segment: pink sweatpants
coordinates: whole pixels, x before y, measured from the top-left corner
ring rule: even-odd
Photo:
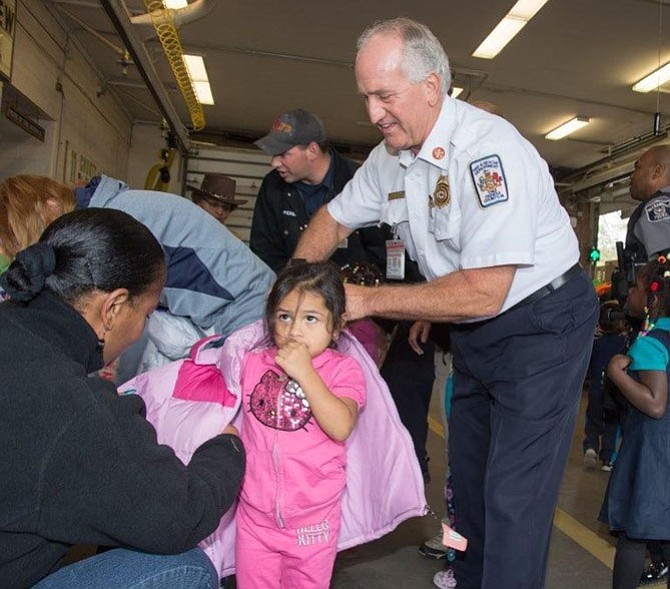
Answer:
[[[313,523],[297,528],[280,528],[268,521],[267,517],[259,518],[253,510],[240,501],[236,514],[237,535],[236,542],[236,580],[238,589],[329,589],[333,567],[337,551],[337,542],[340,525],[340,503],[329,507],[316,517]]]

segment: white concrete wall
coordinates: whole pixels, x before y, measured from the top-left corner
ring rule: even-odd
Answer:
[[[159,124],[138,123],[133,126],[132,130],[127,177],[127,183],[133,188],[144,188],[149,171],[159,163],[160,151],[167,146]],[[176,194],[182,194],[183,161],[179,153],[177,153],[170,168],[170,182],[166,191]]]
[[[0,179],[18,174],[27,173],[49,176],[53,176],[52,161],[54,157],[55,135],[56,124],[52,121],[39,120],[39,125],[46,129],[46,137],[44,143],[33,137],[0,114],[0,149],[2,153],[0,160]]]
[[[20,0],[17,6],[17,24],[11,85],[39,109],[43,116],[35,122],[47,129],[47,137],[43,144],[19,129],[8,130],[13,124],[4,118],[0,124],[0,147],[4,156],[0,161],[0,177],[18,173],[41,173],[68,182],[85,180],[96,173],[103,172],[123,179],[127,177],[131,129],[130,119],[114,96],[108,92],[98,96],[102,83],[101,77],[86,58],[86,52],[101,49],[94,46],[83,48],[69,36],[50,7],[40,0]]]

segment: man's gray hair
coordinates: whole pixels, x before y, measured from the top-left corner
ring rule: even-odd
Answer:
[[[403,72],[412,83],[417,83],[426,79],[432,72],[440,76],[442,96],[447,95],[451,85],[451,73],[448,58],[441,44],[428,27],[409,18],[400,17],[393,19],[376,22],[365,30],[359,37],[357,43],[358,53],[365,47],[372,37],[378,34],[386,36],[396,36],[403,40],[404,46],[402,68]]]

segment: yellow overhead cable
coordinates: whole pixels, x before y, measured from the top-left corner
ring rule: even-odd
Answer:
[[[201,104],[197,99],[189,73],[184,63],[182,46],[176,29],[173,23],[170,13],[161,0],[144,0],[144,4],[151,18],[154,28],[163,48],[164,53],[170,65],[177,83],[183,96],[191,118],[193,129],[197,131],[205,128],[205,117]]]

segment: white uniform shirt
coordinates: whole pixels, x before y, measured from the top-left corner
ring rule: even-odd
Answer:
[[[578,243],[566,212],[559,202],[548,167],[531,144],[507,121],[463,102],[446,97],[439,118],[416,157],[408,150],[394,156],[388,153],[383,143],[379,144],[339,195],[327,205],[330,214],[339,223],[352,229],[384,222],[397,229],[399,237],[404,240],[410,257],[417,262],[423,275],[429,280],[463,269],[516,265],[517,271],[501,312],[517,303],[573,266],[579,259]],[[444,186],[447,181],[449,197],[445,198]],[[441,196],[435,190],[441,187]]]

